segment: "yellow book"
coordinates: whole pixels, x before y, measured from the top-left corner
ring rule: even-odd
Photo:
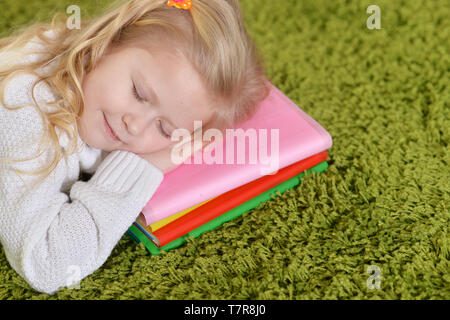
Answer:
[[[148,226],[147,229],[151,232],[153,232],[161,228],[171,222],[177,219],[191,211],[214,199],[218,197],[213,198],[205,201],[201,203],[189,208],[179,212],[166,218],[156,222]]]

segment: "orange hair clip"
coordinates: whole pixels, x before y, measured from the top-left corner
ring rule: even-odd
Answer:
[[[192,1],[190,0],[168,0],[167,3],[168,6],[171,7],[173,6],[179,9],[189,10],[192,6]]]

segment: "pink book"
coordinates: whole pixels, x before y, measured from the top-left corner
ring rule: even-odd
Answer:
[[[224,135],[215,135],[215,141],[202,151],[198,152],[174,170],[166,174],[160,186],[143,209],[139,218],[146,226],[165,218],[269,174],[274,174],[280,169],[328,149],[332,147],[332,139],[329,133],[319,124],[272,84],[269,96],[260,105],[254,116],[249,120],[227,130]],[[199,137],[206,141],[210,140],[205,130]]]

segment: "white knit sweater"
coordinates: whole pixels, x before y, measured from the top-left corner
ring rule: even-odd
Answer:
[[[74,279],[80,280],[91,274],[104,263],[117,243],[138,216],[141,210],[150,199],[162,181],[164,176],[162,171],[137,155],[127,151],[114,151],[109,153],[90,147],[79,138],[78,142],[81,151],[60,161],[56,168],[35,190],[27,193],[24,183],[29,184],[40,176],[16,175],[11,168],[29,171],[45,168],[53,158],[53,149],[32,160],[9,164],[0,162],[0,240],[10,265],[37,291],[53,294],[61,287],[74,285]],[[36,155],[43,128],[41,118],[37,110],[31,106],[12,111],[5,109],[0,100],[0,158],[22,159]],[[31,74],[19,74],[7,83],[4,94],[5,104],[11,107],[33,103],[31,92],[32,86],[37,77]],[[42,109],[55,108],[44,104],[55,99],[49,87],[42,82],[35,87],[34,95]],[[68,140],[65,133],[57,130],[61,146],[66,148]],[[80,181],[80,172],[93,174],[89,181]],[[39,55],[29,55],[24,59],[28,61],[35,59]],[[28,48],[36,48],[33,42]]]

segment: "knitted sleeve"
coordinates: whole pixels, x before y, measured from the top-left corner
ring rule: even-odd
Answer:
[[[53,294],[61,287],[69,286],[94,272],[104,263],[119,240],[136,219],[143,208],[153,195],[163,180],[163,171],[132,152],[116,150],[106,156],[88,181],[75,181],[67,193],[61,192],[61,185],[66,181],[67,165],[63,159],[47,178],[33,189],[23,187],[33,182],[32,176],[17,175],[0,161],[0,239],[9,262],[16,272],[33,288],[38,291]],[[26,141],[31,139],[36,130],[32,129],[35,118],[28,116],[26,109],[18,111],[1,112],[0,127],[0,159],[6,156],[13,159],[22,159],[36,153],[32,148],[20,148]],[[10,165],[15,169],[29,171],[42,168],[42,164],[53,158],[50,149],[36,159]]]
[[[65,165],[58,166],[56,170],[31,192],[26,192],[21,179],[28,179],[16,175],[10,171],[0,170],[0,235],[0,239],[8,260],[17,273],[23,277],[31,287],[38,291],[53,294],[62,287],[73,285],[75,280],[80,280],[92,273],[104,263],[117,243],[138,216],[142,209],[152,196],[163,179],[162,171],[137,155],[127,151],[116,150],[108,154],[100,164],[95,173],[88,181],[76,181],[72,186],[69,194],[61,192],[59,188],[64,175]],[[7,137],[0,137],[0,159],[6,145],[2,140]]]

